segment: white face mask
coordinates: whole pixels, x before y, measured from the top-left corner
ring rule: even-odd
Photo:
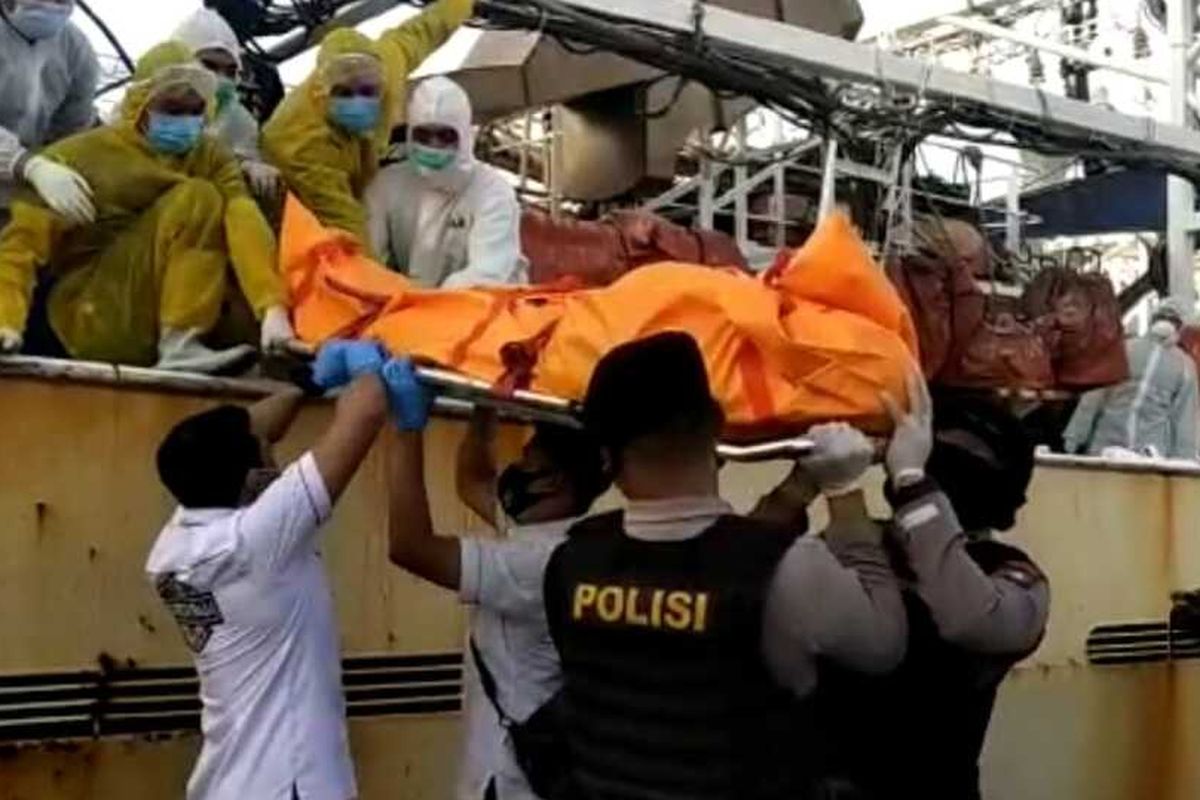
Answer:
[[[1179,330],[1173,322],[1165,319],[1159,319],[1152,323],[1149,330],[1150,335],[1157,340],[1165,345],[1173,345],[1177,343],[1179,339]]]

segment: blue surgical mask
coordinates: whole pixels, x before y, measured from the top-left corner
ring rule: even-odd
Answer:
[[[332,122],[347,132],[360,136],[372,133],[377,127],[381,114],[381,99],[377,97],[368,97],[354,96],[352,97],[333,97],[330,106],[329,117]]]
[[[414,143],[409,146],[410,157],[416,165],[426,170],[437,172],[445,170],[455,162],[458,154],[457,149],[442,149]]]
[[[199,142],[203,134],[205,120],[203,116],[179,116],[167,115],[156,112],[151,112],[146,132],[146,139],[154,150],[165,155],[179,156],[191,152]]]
[[[222,112],[232,104],[237,99],[237,84],[229,78],[221,77],[218,81],[217,91],[215,95],[216,109],[218,114]]]
[[[26,37],[35,41],[52,38],[61,32],[66,26],[73,11],[73,5],[33,3],[19,3],[8,15],[9,20],[14,27]]]

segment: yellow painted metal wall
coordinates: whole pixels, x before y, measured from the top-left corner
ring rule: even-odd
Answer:
[[[1043,647],[1004,685],[985,756],[985,783],[994,798],[1057,798],[1182,800],[1200,796],[1200,660],[1130,666],[1088,667],[1084,648],[1088,631],[1100,624],[1163,621],[1168,617],[1171,591],[1200,588],[1200,480],[1191,477],[1073,469],[1041,468],[1014,539],[1036,557],[1051,577],[1053,596],[1051,622]]]
[[[188,665],[191,659],[173,622],[146,581],[142,569],[151,544],[173,507],[156,477],[153,454],[163,434],[178,420],[213,403],[174,395],[15,379],[0,380],[0,625],[0,675],[96,668],[103,657],[143,667]],[[384,464],[377,447],[340,504],[326,536],[324,551],[334,584],[345,655],[442,653],[461,650],[464,616],[454,597],[390,567],[386,555]],[[180,797],[199,743],[193,736],[153,740],[138,737],[46,747],[0,748],[0,800],[115,798],[134,800]],[[458,715],[354,720],[351,735],[364,798],[448,798],[457,750]],[[462,424],[440,421],[431,432],[430,467],[435,523],[440,531],[459,532],[476,524],[453,497],[452,465]],[[329,406],[306,408],[279,454],[291,459],[312,442],[329,418]]]
[[[1200,483],[1194,478],[1040,467],[1016,540],[1033,553],[1051,577],[1054,599],[1050,629],[1043,647],[1003,687],[984,762],[987,797],[1018,800],[1193,799],[1200,790],[1200,661],[1112,667],[1089,667],[1085,651],[1086,636],[1095,625],[1166,620],[1171,590],[1200,587]],[[190,661],[178,633],[142,576],[144,557],[171,507],[155,476],[152,453],[170,424],[211,402],[150,392],[6,379],[0,391],[0,675],[95,668],[102,654],[145,667],[183,665]],[[398,572],[386,563],[384,463],[375,452],[344,499],[328,533],[325,551],[334,582],[344,648],[348,656],[458,651],[465,620],[453,597]],[[189,735],[153,741],[137,737],[0,750],[0,800],[115,798],[134,800],[179,797],[198,743]],[[352,724],[353,745],[364,798],[448,798],[457,756],[457,715],[356,720]],[[473,524],[453,497],[452,464],[462,425],[442,421],[431,430],[430,482],[438,531],[452,534]],[[745,508],[784,474],[781,465],[727,468],[722,491],[739,507]],[[306,410],[282,452],[293,457],[320,431],[329,414],[326,406]]]

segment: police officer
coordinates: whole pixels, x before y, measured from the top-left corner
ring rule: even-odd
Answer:
[[[795,798],[808,796],[814,771],[808,759],[816,742],[806,701],[816,686],[816,659],[822,656],[856,670],[884,673],[901,660],[906,630],[897,582],[887,563],[878,526],[845,529],[842,540],[827,541],[735,515],[718,494],[715,447],[722,423],[696,342],[684,333],[667,333],[618,347],[597,365],[584,405],[585,424],[603,447],[628,505],[624,511],[590,518],[576,526],[550,559],[544,579],[545,608],[564,671],[564,704],[573,798],[740,798]],[[847,425],[814,429],[820,453],[806,465],[833,504],[858,496],[858,481],[872,459],[869,442]]]
[[[1016,418],[1003,409],[981,402],[942,404],[934,417],[923,382],[913,379],[910,414],[902,414],[892,405],[898,428],[888,453],[889,497],[896,512],[887,537],[895,556],[895,568],[904,581],[910,631],[907,656],[898,672],[884,678],[867,678],[833,666],[821,670],[820,715],[832,745],[824,771],[827,796],[843,798],[925,798],[929,800],[971,800],[980,796],[978,763],[999,685],[1013,666],[1036,649],[1046,629],[1050,597],[1047,579],[1026,552],[994,540],[991,532],[1012,529],[1032,476],[1035,449]],[[866,713],[879,722],[864,729],[855,723]]]

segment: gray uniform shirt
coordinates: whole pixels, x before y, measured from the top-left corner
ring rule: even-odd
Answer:
[[[889,535],[905,554],[916,579],[910,589],[916,592],[929,610],[942,638],[972,652],[990,655],[1022,654],[1034,649],[1044,633],[1049,616],[1050,588],[1044,576],[1029,564],[1016,563],[1004,566],[989,576],[966,551],[967,538],[947,497],[936,490],[929,490],[908,501],[898,509]]]
[[[763,648],[765,662],[777,681],[803,697],[817,687],[817,659],[822,656],[861,672],[885,673],[898,666],[904,655],[908,627],[899,585],[873,523],[866,519],[862,528],[840,530],[828,541],[812,536],[799,538],[782,558],[769,587],[764,611]],[[512,619],[526,619],[545,625],[543,579],[548,560],[561,541],[532,542],[475,540],[463,545],[462,597],[468,602],[483,602]],[[721,516],[734,513],[730,506],[715,496],[632,503],[625,512],[625,530],[630,537],[648,541],[681,541],[698,536]],[[501,592],[489,590],[500,585],[508,586]]]

